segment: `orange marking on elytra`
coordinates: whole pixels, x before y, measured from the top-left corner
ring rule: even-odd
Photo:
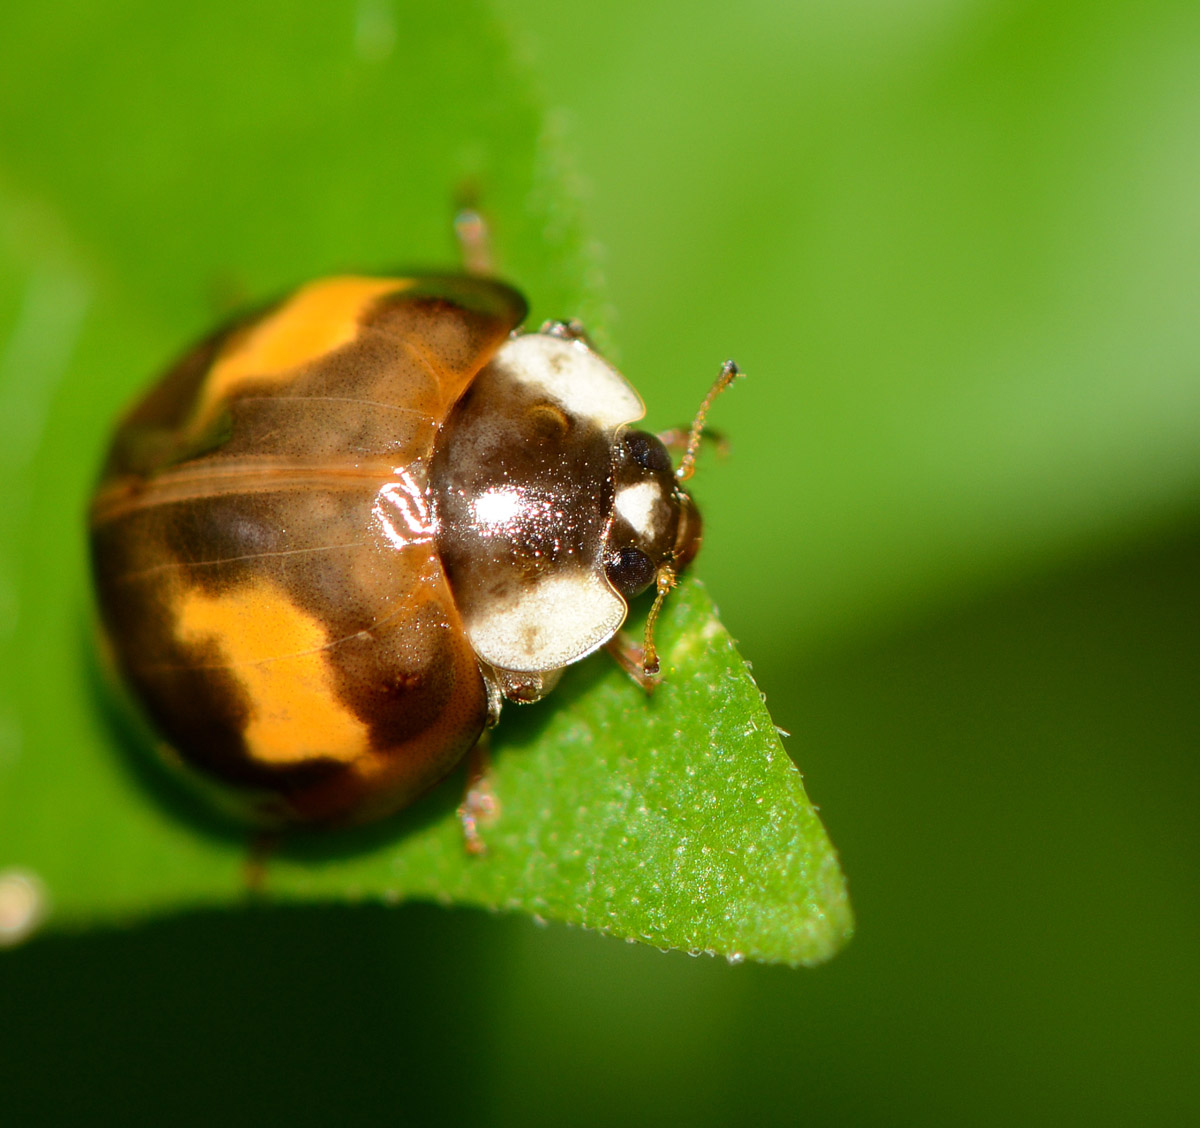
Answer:
[[[250,756],[260,761],[275,764],[297,763],[316,756],[350,763],[368,750],[368,728],[337,698],[328,659],[329,636],[320,622],[295,605],[283,590],[261,580],[214,597],[195,587],[186,593],[180,604],[176,631],[187,644],[216,643],[229,670],[242,684],[252,708],[243,736]]]
[[[295,369],[353,341],[359,330],[359,319],[371,302],[385,295],[400,292],[413,286],[413,280],[345,276],[325,279],[304,286],[282,306],[230,342],[216,360],[206,380],[192,423],[192,429],[203,429],[217,409],[241,384],[285,381]]]

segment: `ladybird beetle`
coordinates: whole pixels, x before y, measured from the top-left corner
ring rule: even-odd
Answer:
[[[537,332],[519,333],[527,305],[514,288],[482,276],[346,277],[315,280],[266,310],[215,333],[183,357],[120,422],[90,510],[91,553],[103,635],[120,674],[175,759],[214,784],[238,812],[263,825],[364,823],[403,808],[447,774],[498,717],[502,701],[535,702],[553,687],[563,668],[613,641],[627,614],[627,600],[656,586],[655,607],[700,546],[701,518],[679,479],[689,475],[710,395],[694,425],[678,472],[660,438],[629,427],[645,413],[637,392],[596,352],[576,323],[547,323]],[[644,675],[657,667],[648,629]]]

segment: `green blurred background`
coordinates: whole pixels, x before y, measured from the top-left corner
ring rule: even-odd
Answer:
[[[699,569],[754,669],[845,864],[860,926],[856,940],[827,967],[804,972],[690,959],[523,920],[421,907],[212,914],[79,938],[52,936],[0,960],[0,1087],[6,1122],[291,1122],[447,1118],[487,1123],[1184,1123],[1200,1119],[1200,830],[1200,317],[1200,7],[1193,3],[840,2],[606,3],[573,11],[539,0],[498,0],[497,14],[553,113],[551,141],[573,162],[611,309],[605,336],[662,427],[685,419],[727,354],[751,374],[714,413],[734,444],[728,461],[707,460],[697,481],[709,535]],[[389,5],[346,4],[361,29]],[[237,27],[232,5],[215,5],[213,19]]]

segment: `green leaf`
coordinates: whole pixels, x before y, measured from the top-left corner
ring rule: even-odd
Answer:
[[[573,315],[603,321],[574,201],[544,119],[483,6],[319,2],[286,12],[269,3],[238,4],[236,19],[131,0],[123,4],[12,12],[0,42],[0,467],[8,492],[0,526],[0,873],[37,875],[53,925],[77,928],[192,907],[235,905],[247,900],[247,838],[211,818],[135,751],[94,673],[82,516],[109,423],[124,402],[232,300],[267,298],[307,278],[346,268],[445,267],[455,260],[450,218],[462,195],[477,195],[494,228],[498,258],[531,298],[534,317]],[[466,856],[454,811],[461,790],[453,781],[394,821],[361,832],[294,837],[267,860],[268,896],[300,901],[421,898],[518,910],[673,947],[796,963],[827,958],[850,933],[850,915],[836,859],[752,682],[698,584],[690,581],[670,603],[661,628],[667,684],[650,700],[600,658],[571,671],[549,702],[525,711],[509,707],[495,746],[495,784],[503,809],[484,860]]]
[[[650,699],[611,662],[593,662],[569,670],[553,701],[506,716],[498,732],[493,779],[503,810],[498,826],[485,835],[490,854],[482,861],[465,857],[450,808],[459,793],[442,794],[445,816],[426,826],[419,810],[407,816],[412,828],[394,845],[373,854],[370,888],[386,896],[415,894],[522,911],[672,948],[791,963],[814,962],[834,953],[853,926],[837,861],[758,692],[699,581],[682,583],[661,623],[665,681]],[[281,894],[310,896],[337,893],[369,871],[330,864],[326,845],[313,838],[275,863],[271,887]]]

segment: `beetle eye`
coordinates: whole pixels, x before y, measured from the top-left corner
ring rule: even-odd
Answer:
[[[613,586],[626,598],[633,598],[645,591],[654,580],[656,572],[655,566],[647,554],[636,548],[627,547],[618,550],[611,555],[606,565],[606,573]]]
[[[655,436],[643,431],[630,431],[625,438],[625,445],[630,455],[637,464],[644,469],[650,471],[673,473],[673,466],[670,456],[662,442]]]

